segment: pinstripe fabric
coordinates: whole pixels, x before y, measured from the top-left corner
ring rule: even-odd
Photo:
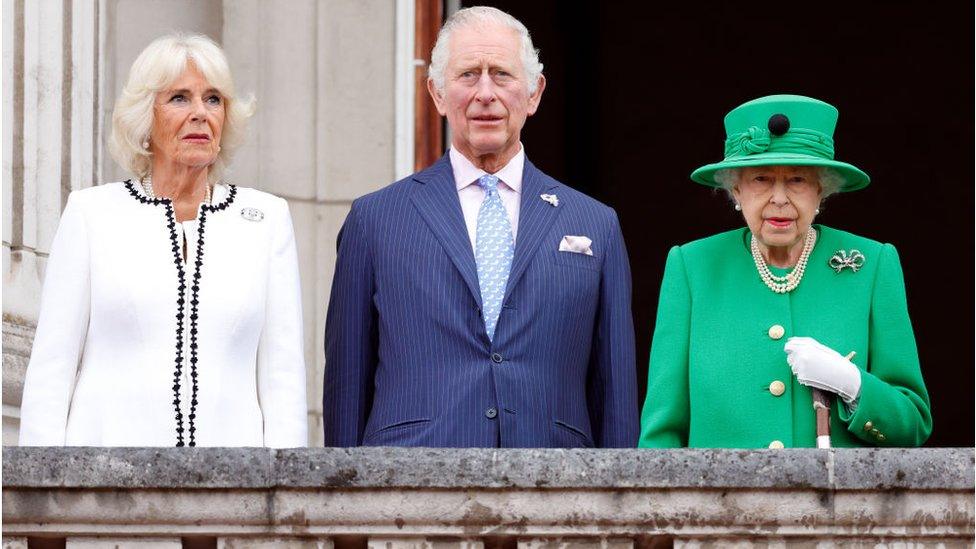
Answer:
[[[638,433],[633,325],[630,304],[631,285],[628,258],[614,210],[544,175],[527,161],[525,165],[517,244],[493,343],[488,337],[482,317],[476,263],[463,218],[447,155],[428,169],[355,201],[339,236],[337,263],[325,331],[326,363],[323,402],[325,446],[383,445],[453,447],[633,447]],[[593,256],[557,251],[564,235],[583,235],[593,239]],[[559,207],[553,207],[538,196],[545,193],[558,195]]]

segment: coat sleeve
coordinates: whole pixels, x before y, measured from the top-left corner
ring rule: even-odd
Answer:
[[[929,398],[922,377],[914,335],[908,312],[903,275],[896,249],[890,243],[882,247],[872,298],[869,325],[869,345],[866,371],[862,371],[861,391],[856,408],[851,412],[844,406],[837,407],[839,415],[853,435],[871,444],[883,446],[912,447],[922,445],[931,433],[932,423]]]
[[[324,445],[342,447],[357,446],[362,443],[366,422],[372,406],[374,372],[377,364],[377,333],[376,318],[373,302],[373,269],[359,202],[355,202],[338,236],[336,265],[325,327],[325,366],[323,394],[323,415]]]
[[[89,235],[78,193],[72,193],[69,197],[51,248],[47,265],[38,323],[29,364],[25,378],[21,409],[19,444],[23,446],[61,446],[65,444],[67,420],[77,372],[82,355],[89,325],[91,292]]]
[[[636,378],[634,325],[631,309],[631,298],[632,288],[628,254],[616,214],[611,209],[611,221],[602,271],[600,293],[600,305],[595,328],[595,338],[588,378],[588,398],[590,421],[595,443],[599,447],[615,447],[632,448],[636,445],[638,430],[638,414]]]
[[[308,446],[307,392],[303,342],[303,325],[299,268],[293,226],[287,203],[281,199],[281,212],[276,218],[271,244],[264,327],[259,341],[257,369],[258,395],[264,420],[264,446],[283,448]]]
[[[688,446],[690,409],[689,404],[689,349],[691,310],[691,296],[681,249],[676,246],[671,249],[667,258],[664,276],[661,288],[655,327],[651,348],[648,376],[647,392],[641,418],[640,447],[655,448],[684,447]]]

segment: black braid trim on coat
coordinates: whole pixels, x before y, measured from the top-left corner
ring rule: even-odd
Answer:
[[[136,190],[132,180],[126,180],[124,184],[129,193],[141,203],[155,206],[164,205],[175,264],[177,269],[178,285],[176,324],[176,342],[173,392],[176,424],[176,447],[185,446],[183,417],[180,404],[180,383],[184,358],[183,351],[183,335],[184,331],[186,276],[181,252],[179,248],[179,239],[175,229],[175,212],[171,200],[164,198],[151,199],[143,195]],[[188,416],[189,446],[195,446],[195,424],[198,390],[198,375],[197,371],[198,353],[198,312],[200,282],[203,263],[204,235],[207,213],[214,213],[225,210],[235,199],[237,190],[236,186],[231,185],[228,196],[220,205],[203,205],[200,212],[198,247],[190,297],[190,365],[191,391],[190,412]]]

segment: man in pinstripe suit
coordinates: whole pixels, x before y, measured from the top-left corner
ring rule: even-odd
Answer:
[[[493,8],[475,7],[456,12],[443,26],[433,51],[428,87],[438,109],[453,130],[451,151],[429,168],[355,201],[339,235],[337,263],[325,332],[326,363],[323,404],[325,446],[375,445],[457,447],[633,447],[638,435],[634,335],[630,304],[631,284],[627,254],[615,211],[549,177],[528,162],[519,139],[521,127],[538,107],[546,81],[526,27],[511,16]]]

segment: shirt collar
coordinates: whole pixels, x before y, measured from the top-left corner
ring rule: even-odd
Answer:
[[[469,159],[452,147],[449,151],[449,155],[457,190],[464,188],[478,181],[487,172],[475,166]],[[494,174],[508,187],[517,193],[521,191],[522,178],[525,158],[524,146],[519,142],[519,150],[513,158],[501,169]]]

